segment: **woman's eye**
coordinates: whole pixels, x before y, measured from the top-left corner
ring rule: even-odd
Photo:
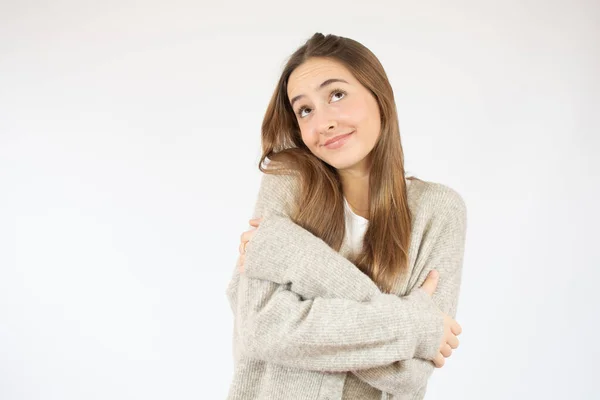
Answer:
[[[310,108],[303,108],[299,109],[299,110],[297,114],[302,118],[303,116],[303,111],[310,110]]]
[[[338,100],[342,98],[346,95],[346,92],[342,90],[338,89],[335,90],[333,90],[330,94],[331,99],[332,98],[337,94],[343,95],[342,96],[338,98]],[[305,115],[302,113],[307,110],[311,110],[310,108],[306,107],[302,107],[298,110],[297,114],[300,118],[304,118]]]
[[[331,94],[333,95],[337,94],[341,94],[342,96],[342,98],[345,94],[345,92],[341,91],[335,91]]]

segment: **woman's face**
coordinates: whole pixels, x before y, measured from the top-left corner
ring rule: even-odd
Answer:
[[[311,58],[295,69],[289,77],[287,94],[297,119],[303,141],[314,155],[338,170],[355,170],[359,172],[368,170],[370,163],[368,156],[380,136],[380,114],[377,102],[371,92],[359,83],[344,65],[336,61],[324,58]],[[333,146],[325,146],[328,140],[351,133],[347,137]]]

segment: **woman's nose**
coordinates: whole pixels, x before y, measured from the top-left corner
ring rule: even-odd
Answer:
[[[331,130],[335,130],[337,126],[337,121],[332,115],[325,113],[323,113],[323,114],[319,120],[317,128],[319,132],[327,132]]]

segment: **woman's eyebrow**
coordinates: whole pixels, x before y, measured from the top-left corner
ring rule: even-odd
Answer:
[[[318,90],[319,90],[330,84],[337,82],[339,82],[348,83],[348,82],[342,79],[336,78],[332,78],[326,80],[319,85]],[[301,94],[299,95],[294,97],[291,101],[291,105],[293,108],[294,103],[305,95]]]

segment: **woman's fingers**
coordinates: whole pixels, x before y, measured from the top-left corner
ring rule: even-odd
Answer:
[[[241,236],[240,239],[240,243],[239,250],[240,254],[244,254],[245,252],[245,247],[247,242],[251,239],[255,232],[255,229],[244,232]]]
[[[434,360],[432,360],[437,368],[442,368],[445,364],[445,360],[446,358],[451,356],[453,351],[452,350],[451,346],[447,344],[445,344],[440,350]]]
[[[443,347],[442,346],[441,352],[444,357],[450,357],[452,354],[452,349],[450,345],[446,343]]]
[[[241,274],[244,272],[244,266],[246,246],[254,234],[256,229],[252,229],[241,234],[240,241],[239,249],[240,256],[238,257],[237,266]],[[262,220],[262,216],[261,218],[257,218],[250,220],[250,225],[254,227],[258,227],[258,226]]]
[[[459,340],[456,336],[452,336],[454,337],[449,338],[447,342],[448,345],[453,349],[454,349],[458,348],[459,344]]]
[[[241,242],[245,242],[249,241],[254,234],[256,230],[257,229],[252,229],[247,231],[243,232],[240,238]],[[250,225],[254,227],[258,227],[262,218],[258,219],[250,220]]]
[[[253,235],[255,230],[253,228],[252,230],[246,231],[240,236],[240,240],[241,242],[245,242],[249,240],[252,236]]]
[[[462,327],[456,322],[451,326],[451,330],[453,334],[458,336],[459,335],[462,333]]]
[[[439,278],[439,274],[436,270],[432,270],[428,275],[425,281],[422,285],[421,287],[425,292],[431,296],[432,296],[436,289]]]
[[[243,233],[242,232],[242,236],[240,236],[240,241],[245,242],[246,242],[251,239],[254,234],[256,231],[256,229],[250,229],[250,230]],[[258,222],[256,225],[253,225],[251,226],[258,227]]]
[[[262,220],[262,218],[263,217],[259,218],[252,219],[249,221],[251,226],[255,227],[259,227],[258,226]]]

